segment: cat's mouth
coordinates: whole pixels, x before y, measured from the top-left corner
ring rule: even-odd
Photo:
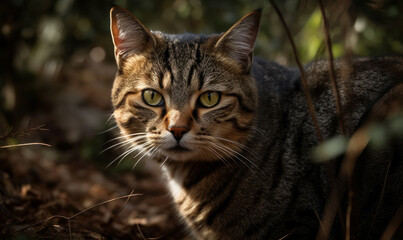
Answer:
[[[167,149],[166,150],[173,153],[186,153],[191,151],[190,149],[177,145],[177,146]]]

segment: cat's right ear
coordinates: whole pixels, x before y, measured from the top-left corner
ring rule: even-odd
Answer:
[[[115,49],[115,57],[118,64],[123,59],[131,55],[140,54],[144,53],[148,49],[156,44],[156,40],[150,31],[132,14],[125,9],[120,7],[113,7],[110,11],[110,28],[113,42]]]
[[[228,31],[224,33],[216,43],[215,47],[224,57],[228,57],[234,60],[241,65],[238,65],[243,68],[244,71],[249,72],[252,64],[253,52],[256,39],[258,34],[260,22],[261,14],[261,9],[258,9],[252,12],[251,12],[245,16],[233,25]]]

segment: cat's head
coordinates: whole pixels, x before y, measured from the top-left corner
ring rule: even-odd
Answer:
[[[115,7],[111,9],[111,30],[118,70],[112,92],[112,100],[114,107],[114,116],[121,132],[133,146],[144,153],[152,153],[156,156],[182,161],[193,160],[217,160],[232,157],[241,147],[250,135],[253,127],[254,113],[257,107],[257,93],[255,81],[251,75],[252,58],[254,45],[258,33],[261,11],[257,10],[248,14],[236,23],[225,33],[206,36],[190,34],[173,35],[150,31],[136,18],[123,8]]]

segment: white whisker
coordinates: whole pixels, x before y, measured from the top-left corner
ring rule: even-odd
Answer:
[[[250,148],[245,145],[228,139],[214,136],[214,138],[215,138],[219,140],[225,141],[235,145],[249,152],[249,153],[254,155],[254,157],[259,158],[260,158],[260,155],[254,151]]]
[[[134,147],[135,148],[130,148],[117,157],[110,163],[105,167],[107,168],[117,161],[119,159],[120,159],[118,163],[118,166],[124,158],[133,152],[139,149],[144,147],[145,146],[149,144],[146,142],[144,143],[143,143]]]
[[[220,148],[223,151],[228,153],[232,153],[233,157],[234,157],[243,164],[251,170],[253,171],[253,170],[250,165],[249,164],[250,164],[256,169],[260,171],[261,173],[265,174],[255,163],[240,153],[236,151],[225,145],[216,143],[216,147]],[[242,159],[246,160],[244,161]],[[248,163],[244,162],[247,161],[247,162]]]
[[[148,133],[132,133],[134,134],[122,135],[109,140],[106,142],[105,143],[105,144],[119,139],[131,137],[136,136],[142,135],[146,135]]]
[[[118,127],[117,125],[114,126],[108,129],[101,132],[95,133],[98,135],[103,134],[112,130]]]
[[[136,162],[132,168],[133,171],[137,165],[148,153],[154,149],[154,147],[151,147],[147,152],[142,155],[143,156],[139,158]]]
[[[140,140],[145,139],[145,136],[138,136],[134,138],[130,138],[124,141],[120,142],[119,142],[101,151],[100,154],[104,153],[105,152],[110,149],[115,147],[118,146],[118,147],[117,148],[123,147],[125,145],[129,145],[127,144],[133,143]],[[119,146],[117,145],[121,145]]]
[[[211,152],[216,156],[217,156],[219,160],[223,162],[226,166],[230,168],[232,167],[228,161],[220,154],[216,151],[213,149],[215,148],[213,148],[201,145],[203,146],[201,147],[204,147]],[[214,147],[214,143],[210,142],[207,143],[209,143]],[[226,155],[228,156],[227,153]]]
[[[169,156],[167,156],[160,166],[161,169],[165,163],[166,161],[167,163],[168,157]]]

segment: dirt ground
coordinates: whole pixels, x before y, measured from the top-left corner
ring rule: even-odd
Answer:
[[[170,204],[170,198],[159,176],[159,169],[151,164],[143,164],[141,171],[120,173],[106,173],[86,161],[76,161],[72,159],[62,162],[51,158],[52,152],[37,146],[0,151],[0,191],[1,195],[0,206],[0,238],[17,239],[178,239],[180,235],[178,222]]]

